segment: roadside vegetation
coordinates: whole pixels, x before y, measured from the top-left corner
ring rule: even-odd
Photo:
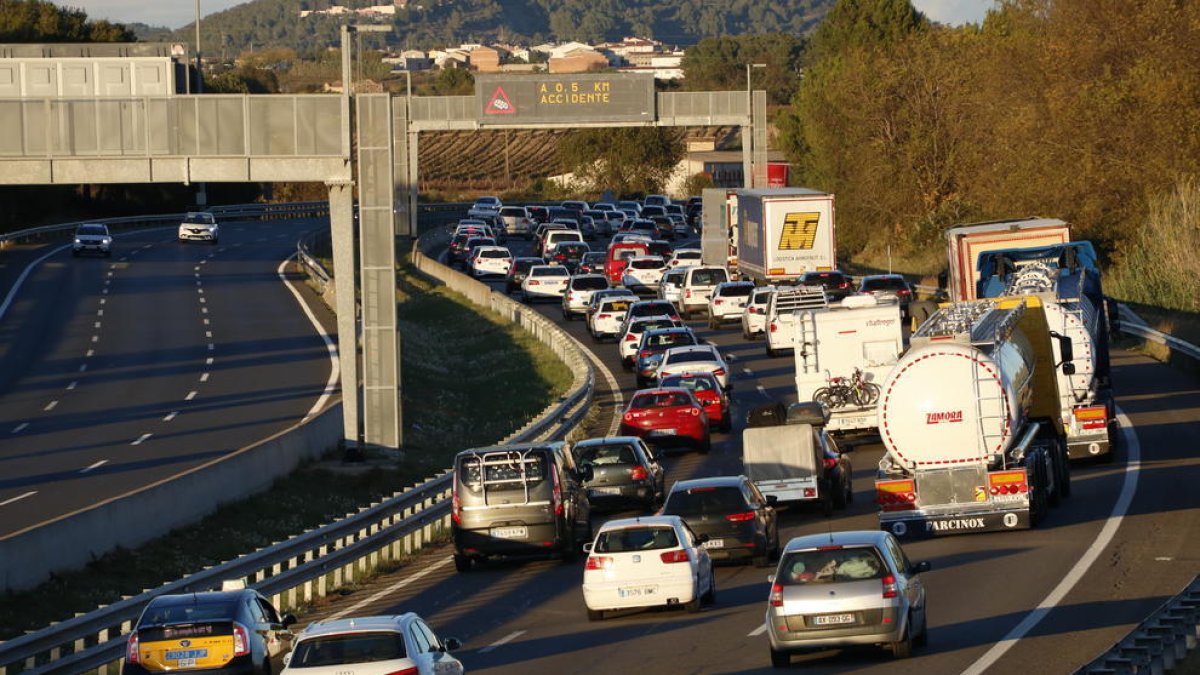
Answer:
[[[280,480],[269,491],[239,503],[224,506],[196,525],[180,529],[135,550],[118,550],[98,558],[81,571],[58,575],[35,590],[0,595],[0,641],[135,594],[325,524],[448,469],[457,450],[495,443],[526,423],[571,386],[571,373],[546,346],[498,316],[480,312],[465,299],[418,276],[411,267],[398,271],[400,328],[402,337],[402,383],[405,438],[403,457],[368,456],[366,463],[342,463],[339,451]]]

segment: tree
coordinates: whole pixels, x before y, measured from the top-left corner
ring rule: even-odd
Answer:
[[[909,0],[838,0],[812,37],[806,56],[809,63],[815,63],[847,49],[874,48],[896,43],[912,33],[928,29],[929,23],[925,16],[915,9]]]
[[[83,10],[67,7],[59,7],[45,0],[0,0],[0,42],[130,42],[136,39],[133,33],[124,26],[106,21],[90,22]]]
[[[803,45],[799,39],[790,35],[775,33],[762,35],[755,34],[730,37],[706,38],[686,51],[682,65],[685,74],[684,87],[692,91],[725,90],[743,90],[747,87],[745,64],[761,63],[766,65],[766,69],[753,71],[753,87],[767,91],[769,102],[780,104],[788,102],[796,90]]]
[[[685,154],[682,137],[677,130],[659,127],[629,127],[612,129],[591,129],[577,132],[559,144],[559,158],[590,191],[599,192],[610,190],[624,196],[659,193]]]

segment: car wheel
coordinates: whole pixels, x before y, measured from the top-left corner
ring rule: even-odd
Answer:
[[[626,359],[622,359],[621,363],[623,370],[628,371],[626,372],[632,371],[633,367],[631,363],[629,363]]]
[[[716,604],[716,592],[715,575],[710,571],[710,581],[709,588],[702,598],[703,603],[710,606]]]
[[[711,436],[706,435],[702,442],[700,443],[699,448],[699,452],[702,454],[707,454],[711,449]]]
[[[832,496],[832,504],[834,508],[839,510],[847,508],[847,487],[844,479],[838,482],[837,488]]]
[[[703,603],[703,594],[696,593],[693,599],[685,604],[686,611],[690,613],[696,613],[700,611]]]
[[[926,605],[921,612],[923,619],[923,623],[921,631],[914,639],[914,645],[923,647],[928,645],[928,627],[927,604]]]
[[[906,628],[903,637],[898,641],[890,643],[890,648],[895,659],[903,659],[911,657],[913,646],[913,640],[911,634],[911,614],[909,620],[909,624]]]
[[[791,660],[791,656],[789,652],[780,651],[772,648],[770,650],[770,655],[772,667],[777,668],[785,668],[790,666]]]
[[[602,620],[604,617],[604,612],[601,610],[597,610],[587,609],[587,614],[588,620],[593,622]]]
[[[470,557],[463,555],[455,554],[453,558],[456,571],[460,573],[466,573],[470,571],[472,564],[472,560]]]
[[[719,426],[719,431],[727,434],[731,432],[732,423],[731,422],[731,413],[727,412],[724,416]]]

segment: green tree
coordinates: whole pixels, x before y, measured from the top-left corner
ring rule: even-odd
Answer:
[[[808,61],[814,63],[848,49],[883,47],[901,40],[911,33],[928,29],[929,23],[925,16],[915,9],[909,0],[838,0],[812,37],[807,53]]]
[[[745,64],[763,63],[766,69],[752,71],[753,88],[767,90],[769,102],[779,104],[788,103],[796,90],[803,46],[799,39],[790,35],[774,33],[762,35],[743,35],[730,37],[706,38],[687,50],[682,63],[685,89],[693,91],[726,90],[743,90],[747,87]]]
[[[629,127],[613,129],[592,129],[580,131],[565,139],[559,146],[559,158],[592,193],[610,190],[621,195],[647,194],[660,192],[684,155],[684,146],[681,135],[677,130],[659,127]]]
[[[136,36],[124,26],[104,21],[93,22],[88,20],[86,13],[79,9],[68,7],[59,7],[45,0],[0,0],[0,42],[89,42],[134,41]]]

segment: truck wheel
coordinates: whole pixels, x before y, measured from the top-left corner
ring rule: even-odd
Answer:
[[[1060,444],[1059,462],[1060,476],[1059,481],[1061,486],[1060,491],[1061,497],[1065,498],[1070,497],[1072,491],[1071,482],[1071,471],[1069,457],[1066,450]]]
[[[848,500],[847,496],[848,490],[845,482],[840,482],[833,494],[832,499],[832,504],[835,509],[841,510],[847,507]]]

